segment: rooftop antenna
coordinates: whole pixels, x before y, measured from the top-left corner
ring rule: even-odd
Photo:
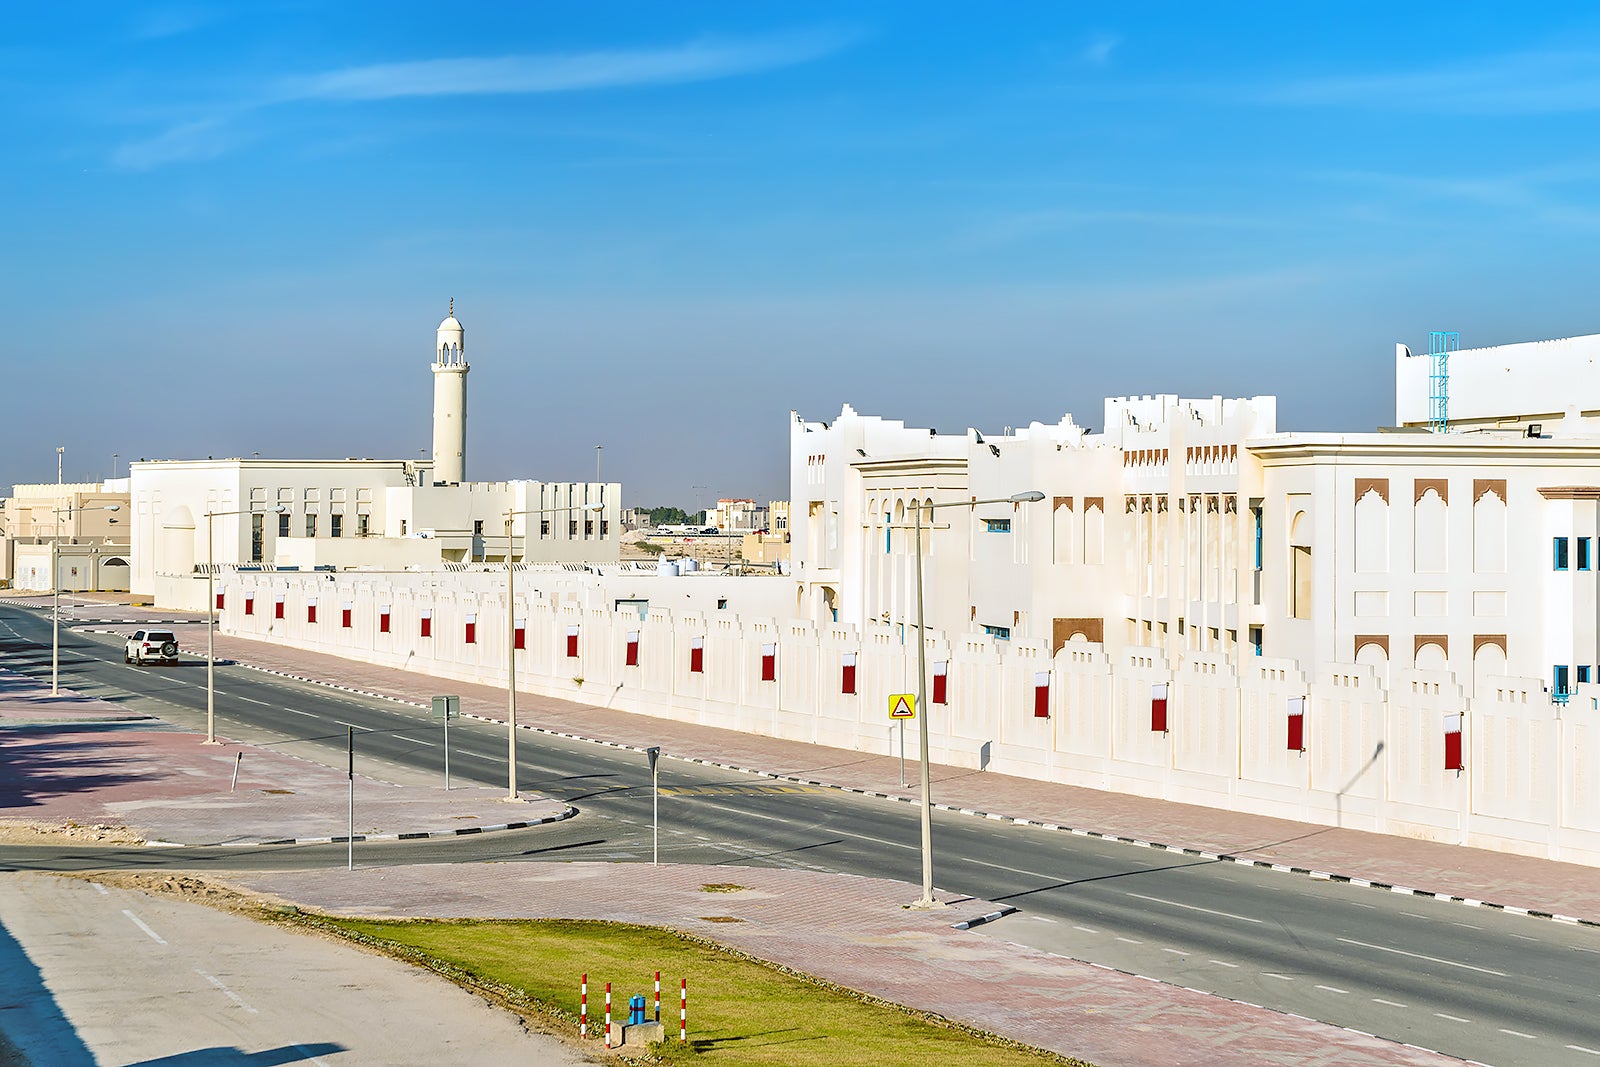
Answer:
[[[1435,433],[1447,433],[1448,421],[1448,360],[1451,353],[1459,351],[1460,336],[1458,331],[1430,331],[1429,337],[1430,373],[1430,430]]]

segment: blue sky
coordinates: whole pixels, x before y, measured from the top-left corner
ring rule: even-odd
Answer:
[[[1600,306],[1586,291],[1600,219],[1600,11],[1584,5],[1172,4],[924,4],[106,4],[15,8],[0,43],[1,180],[7,219],[0,296],[13,339],[0,383],[0,484],[54,478],[55,446],[67,447],[67,478],[106,477],[112,457],[414,455],[429,444],[431,336],[452,295],[468,331],[470,476],[590,478],[596,446],[634,504],[787,493],[787,411],[829,420],[843,404],[951,432],[1075,418],[1098,428],[1102,396],[1157,392],[1280,396],[1280,428],[1361,430],[1393,420],[1393,342],[1425,348],[1428,329],[1459,329],[1464,347],[1600,331]]]

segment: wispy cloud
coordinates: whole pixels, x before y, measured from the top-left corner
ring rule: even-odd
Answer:
[[[1524,52],[1419,70],[1291,81],[1266,88],[1256,95],[1263,102],[1294,105],[1337,106],[1482,115],[1504,115],[1581,112],[1600,109],[1600,51],[1562,51],[1558,52]]]
[[[1000,243],[1028,239],[1067,230],[1097,226],[1188,228],[1276,228],[1282,225],[1278,221],[1249,216],[1128,209],[1063,208],[1013,213],[988,220],[970,231],[969,238],[980,243]]]
[[[420,97],[543,94],[700,82],[748,75],[814,61],[848,48],[859,36],[843,30],[821,30],[741,39],[702,39],[666,48],[433,59],[357,66],[277,79],[258,94],[170,128],[154,136],[126,143],[112,153],[115,164],[132,169],[147,169],[165,164],[215,158],[239,141],[226,135],[228,126],[246,114],[268,108],[315,102],[367,102]]]
[[[1112,54],[1122,44],[1122,38],[1116,34],[1101,33],[1094,36],[1080,53],[1080,58],[1086,63],[1096,66],[1104,66],[1109,64]]]
[[[833,32],[800,34],[758,40],[693,42],[674,48],[442,59],[351,67],[288,80],[282,84],[280,99],[377,100],[421,96],[548,93],[714,80],[795,65],[827,56],[848,45],[854,36]]]
[[[1494,175],[1423,175],[1367,171],[1331,171],[1316,175],[1323,180],[1376,190],[1393,196],[1397,202],[1413,205],[1449,202],[1510,214],[1523,221],[1589,228],[1600,226],[1600,213],[1591,207],[1595,188],[1600,186],[1600,167],[1590,162],[1530,170]],[[1574,196],[1575,187],[1584,189],[1584,195]]]

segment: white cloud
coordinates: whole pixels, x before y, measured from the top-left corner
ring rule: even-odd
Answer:
[[[1264,102],[1284,104],[1364,107],[1399,110],[1498,115],[1577,112],[1600,109],[1600,51],[1518,53],[1429,69],[1294,81],[1266,89],[1259,97]]]
[[[1095,36],[1080,54],[1082,60],[1094,66],[1103,66],[1108,64],[1112,53],[1122,42],[1122,37],[1112,34],[1102,33]]]
[[[218,157],[234,147],[237,142],[221,119],[205,119],[179,124],[153,137],[121,145],[113,152],[112,161],[115,166],[130,170],[147,170],[171,163],[199,161]]]
[[[850,37],[839,33],[810,33],[740,41],[696,41],[673,48],[437,59],[352,67],[288,80],[282,85],[280,99],[377,100],[418,96],[546,93],[713,80],[795,65],[824,57],[850,44]]]

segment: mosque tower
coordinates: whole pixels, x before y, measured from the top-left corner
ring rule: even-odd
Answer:
[[[452,297],[448,316],[437,329],[436,359],[432,366],[434,377],[433,447],[433,484],[459,483],[465,481],[466,405],[466,379],[469,369],[464,352],[464,329],[454,315]]]

